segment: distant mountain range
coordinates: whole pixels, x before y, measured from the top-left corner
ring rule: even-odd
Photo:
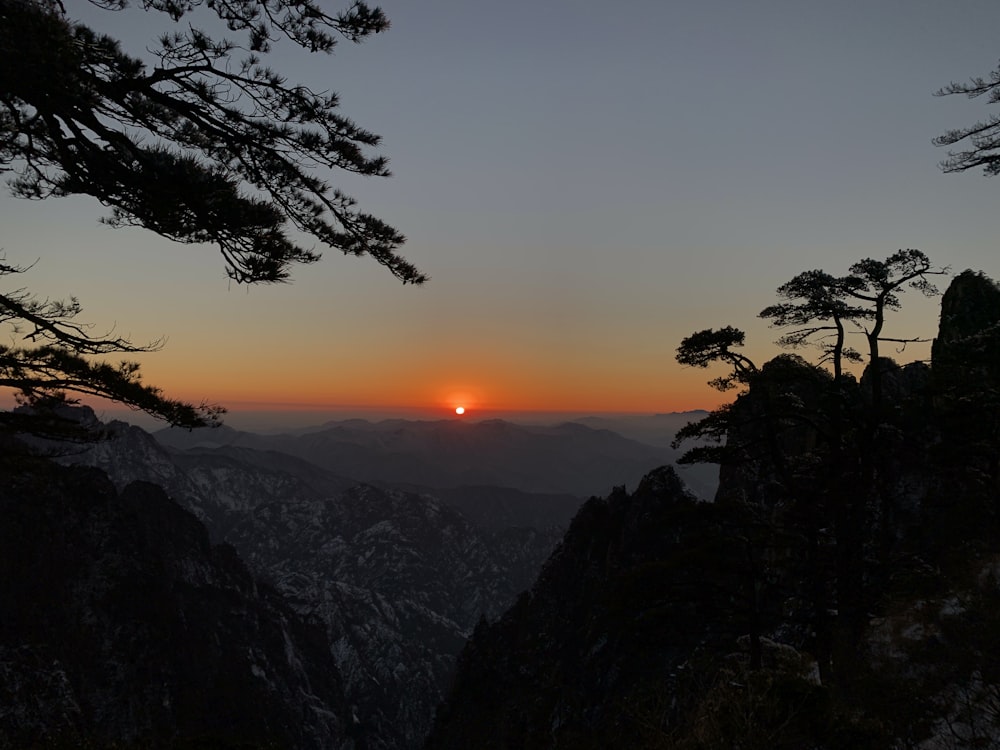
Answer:
[[[424,421],[388,420],[374,423],[358,419],[327,423],[314,429],[290,434],[265,435],[222,428],[206,433],[169,429],[154,433],[159,442],[177,449],[229,447],[276,451],[306,460],[330,472],[365,482],[394,483],[439,488],[474,486],[506,487],[529,492],[571,494],[579,497],[602,496],[617,486],[634,487],[649,468],[674,462],[681,452],[668,447],[675,431],[702,414],[695,413],[614,419],[597,417],[551,426],[518,425],[500,420],[473,422],[458,420]],[[717,480],[715,468],[702,466],[682,470],[681,475],[697,495],[711,499]],[[604,425],[622,428],[656,442],[646,443],[623,436]]]
[[[609,430],[636,441],[659,447],[670,447],[676,432],[690,422],[699,420],[709,413],[703,410],[665,413],[647,415],[590,416],[578,418],[573,421],[595,429]]]

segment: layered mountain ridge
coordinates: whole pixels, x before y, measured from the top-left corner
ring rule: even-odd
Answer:
[[[474,523],[426,489],[414,491],[359,484],[292,455],[235,445],[179,451],[167,449],[141,429],[114,422],[107,428],[115,437],[60,460],[104,468],[120,487],[137,480],[156,482],[203,521],[214,539],[231,543],[254,572],[272,583],[302,616],[319,620],[325,626],[328,645],[344,678],[344,690],[369,747],[416,747],[429,729],[434,709],[449,684],[457,653],[479,618],[498,616],[531,581],[562,533],[562,526],[581,502],[569,495],[538,495],[505,488],[454,488],[446,493],[453,504],[474,507],[476,497],[488,498]]]
[[[328,423],[313,430],[291,434],[260,435],[223,427],[205,434],[174,429],[162,430],[154,435],[161,443],[177,449],[235,447],[279,452],[309,461],[329,472],[367,483],[413,485],[438,489],[474,486],[505,487],[533,493],[563,493],[583,498],[605,494],[617,486],[634,487],[649,468],[673,462],[680,454],[661,439],[660,444],[645,444],[598,425],[594,427],[572,422],[552,426],[520,425],[497,419],[478,422],[455,420],[423,421],[387,420],[375,423],[356,419]],[[710,497],[714,489],[714,473],[702,467],[682,471],[698,493]],[[664,437],[684,415],[673,415],[656,420],[642,433]]]

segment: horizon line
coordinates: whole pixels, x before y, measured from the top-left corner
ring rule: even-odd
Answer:
[[[227,400],[223,405],[230,411],[244,411],[248,410],[271,411],[307,411],[330,412],[350,411],[411,412],[437,412],[448,413],[453,411],[452,407],[443,405],[395,405],[310,403],[246,400]],[[580,407],[558,408],[538,408],[511,406],[481,406],[467,408],[466,417],[481,413],[581,414],[656,415],[677,414],[695,411],[711,411],[709,407],[697,407],[685,409],[625,409]]]

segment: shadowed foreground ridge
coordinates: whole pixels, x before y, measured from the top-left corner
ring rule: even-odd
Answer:
[[[721,414],[730,427],[715,504],[692,501],[669,468],[652,471],[631,496],[622,490],[584,505],[531,591],[495,623],[481,622],[463,653],[449,699],[440,707],[426,748],[653,748],[674,750],[945,749],[1000,747],[1000,535],[1000,289],[983,275],[966,272],[955,278],[942,300],[941,324],[931,366],[879,360],[882,408],[876,429],[871,430],[871,375],[835,381],[800,358],[784,355],[761,367],[738,400]]]
[[[630,700],[648,690],[650,682],[675,683],[678,667],[700,643],[718,644],[734,638],[747,627],[732,611],[731,598],[739,593],[740,577],[738,552],[718,506],[694,501],[669,466],[650,472],[631,496],[620,488],[605,499],[592,499],[580,510],[562,542],[545,566],[534,588],[494,624],[481,623],[462,655],[450,699],[441,708],[427,748],[522,748],[627,746],[639,741],[629,712]]]
[[[60,459],[100,467],[122,490],[136,480],[154,482],[204,523],[212,540],[231,544],[254,574],[271,583],[296,612],[325,626],[326,644],[339,670],[353,725],[366,738],[369,750],[419,747],[429,730],[434,710],[450,684],[456,656],[482,614],[496,618],[535,578],[541,566],[562,535],[563,526],[550,529],[548,525],[571,514],[566,507],[550,508],[553,498],[500,489],[501,506],[511,511],[509,525],[493,515],[484,488],[456,491],[450,499],[469,505],[484,497],[480,526],[429,494],[362,485],[292,456],[234,446],[178,452],[167,450],[139,428],[113,422],[105,428],[112,438]],[[536,517],[541,526],[523,525]]]
[[[64,468],[40,461],[29,467],[22,456],[15,473],[3,465],[0,500],[0,654],[0,747],[242,747],[306,748],[359,747],[350,738],[339,673],[328,652],[322,628],[303,622],[276,594],[253,579],[230,546],[210,546],[206,529],[153,485],[135,482],[119,493],[105,475],[96,469]]]

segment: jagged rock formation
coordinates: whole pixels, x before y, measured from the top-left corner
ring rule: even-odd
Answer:
[[[455,658],[475,622],[483,615],[496,616],[526,587],[556,540],[556,534],[519,529],[513,549],[504,548],[477,530],[454,511],[429,498],[361,485],[325,502],[261,503],[228,537],[293,600],[297,609],[320,617],[328,625],[330,642],[347,681],[347,690],[365,724],[376,729],[379,746],[412,747],[428,729],[432,711],[451,678]]]
[[[1000,290],[980,274],[961,274],[946,294],[933,365],[880,363],[882,402],[875,410],[864,380],[835,383],[801,361],[786,357],[768,364],[723,419],[732,426],[716,504],[686,500],[672,473],[660,471],[650,476],[632,496],[622,492],[585,504],[531,592],[496,622],[481,624],[464,650],[452,692],[440,709],[426,748],[665,748],[691,750],[738,747],[744,750],[948,749],[1000,746],[1000,665],[994,649],[1000,634],[1000,536],[999,430]]]
[[[830,385],[830,378],[826,373],[813,367],[795,355],[780,355],[762,366],[760,376],[751,390],[734,402],[719,474],[720,482],[714,501],[728,506],[773,505],[779,501],[773,495],[780,482],[779,475],[787,466],[774,458],[790,451],[803,453],[816,446],[818,436],[814,423],[801,417],[820,403],[822,390]],[[780,413],[778,418],[765,418]]]
[[[967,270],[955,277],[942,297],[939,330],[932,348],[932,357],[937,371],[952,365],[968,370],[973,352],[960,348],[965,344],[993,330],[1000,322],[1000,286],[983,274]]]
[[[3,462],[0,486],[0,650],[0,747],[294,747],[298,748],[365,747],[344,698],[341,676],[329,653],[321,626],[300,616],[273,590],[253,578],[230,546],[212,546],[203,525],[150,484],[132,483],[119,493],[103,473],[94,469],[66,468],[21,457]]]
[[[169,452],[142,430],[116,422],[108,427],[117,437],[64,459],[103,467],[120,484],[142,479],[157,482],[205,523],[214,539],[230,542],[248,564],[287,597],[300,614],[320,620],[326,626],[328,647],[344,677],[346,694],[372,748],[417,747],[430,727],[434,707],[444,696],[458,652],[480,616],[496,617],[529,585],[562,533],[560,528],[501,527],[491,513],[486,528],[472,524],[457,511],[427,494],[359,485],[295,457],[236,446]],[[500,490],[500,505],[520,519],[527,518],[526,500],[557,501],[557,512],[565,514],[565,498],[530,497]],[[551,513],[538,512],[538,519],[551,518]],[[462,502],[456,489],[451,501]]]
[[[430,490],[413,487],[412,491],[422,494],[429,494],[444,504],[456,510],[472,524],[489,532],[504,532],[514,529],[530,528],[541,531],[554,528],[565,529],[582,503],[582,498],[565,493],[528,493],[508,487],[484,486],[462,486],[451,488],[437,488]],[[537,568],[532,574],[532,580],[537,573]]]
[[[618,490],[606,499],[591,499],[581,510],[532,589],[494,624],[481,623],[461,656],[458,674],[448,701],[441,707],[427,748],[632,747],[642,739],[635,731],[631,702],[654,682],[665,687],[677,679],[680,667],[696,647],[733,638],[746,629],[746,616],[734,602],[742,596],[741,552],[716,505],[695,502],[670,468],[662,468],[648,475],[632,495]]]
[[[993,418],[1000,403],[1000,286],[980,273],[965,271],[955,278],[942,299],[939,331],[932,348],[934,395],[945,418],[941,425],[950,438],[959,439],[959,432],[973,430],[964,447],[969,448],[972,442],[996,437],[998,426]]]
[[[966,513],[981,517],[984,507],[993,518],[1000,510],[997,499],[1000,495],[1000,287],[982,274],[966,271],[957,276],[942,299],[940,330],[933,346],[933,384],[937,423],[943,439],[937,449],[947,466],[961,467],[960,476],[950,470],[941,478],[944,486],[961,481],[971,493],[973,481],[977,498],[965,509]],[[946,493],[942,492],[942,501],[947,502]]]

